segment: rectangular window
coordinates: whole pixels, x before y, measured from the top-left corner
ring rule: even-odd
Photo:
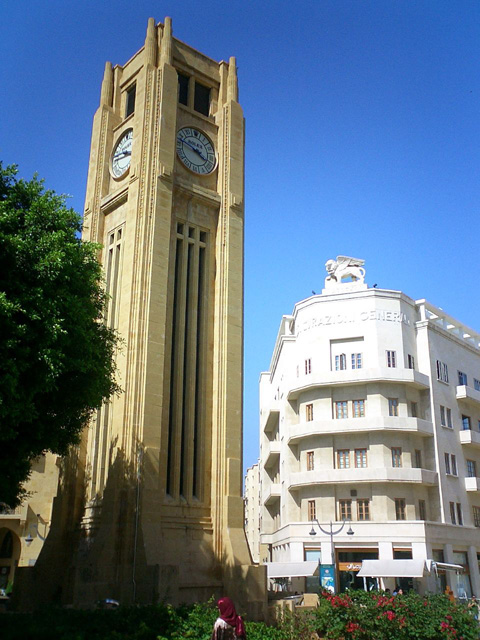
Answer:
[[[310,403],[305,406],[306,411],[306,421],[313,421],[313,405],[314,404]]]
[[[474,389],[478,391],[480,391],[480,380],[474,378],[473,383],[474,381]]]
[[[458,525],[463,526],[463,517],[461,505],[462,504],[458,503],[456,504],[457,514],[457,519]]]
[[[210,102],[210,88],[207,87],[195,81],[194,107],[194,110],[206,116],[209,116]]]
[[[361,369],[362,367],[362,353],[354,353],[352,354],[351,355],[351,363],[352,369]]]
[[[369,505],[369,499],[357,499],[357,519],[360,521],[366,521],[370,520]]]
[[[446,409],[447,419],[447,425],[449,428],[453,428],[452,417],[451,409],[449,408]]]
[[[337,468],[340,469],[345,469],[350,468],[350,451],[348,450],[338,450],[337,453]]]
[[[341,520],[351,520],[352,516],[352,501],[350,500],[339,500],[339,515]]]
[[[446,426],[446,416],[445,407],[441,405],[440,406],[440,418],[441,426]]]
[[[451,474],[450,461],[450,454],[448,453],[444,453],[445,464],[445,468],[446,474]]]
[[[178,75],[178,102],[183,105],[188,106],[189,77],[177,71]]]
[[[417,418],[418,416],[418,406],[416,402],[411,402],[410,406],[411,408],[411,417]]]
[[[136,84],[133,84],[128,90],[127,88],[126,96],[125,119],[129,116],[134,113],[135,107],[136,88]]]
[[[391,449],[392,461],[392,467],[398,467],[396,468],[402,467],[402,449],[399,447],[392,447]]]
[[[477,423],[478,429],[480,432],[480,421],[479,419]]]
[[[458,371],[458,385],[461,386],[467,385],[467,376],[464,372]]]
[[[406,502],[404,498],[395,498],[395,506],[396,520],[406,520]]]
[[[480,528],[480,507],[476,506],[472,507],[473,514],[473,518],[474,526],[478,528]]]
[[[468,416],[462,415],[462,429],[465,430],[471,430],[471,426],[470,417]]]
[[[418,504],[419,506],[419,519],[424,521],[427,519],[426,516],[426,504],[425,500],[419,500]]]
[[[365,448],[358,448],[360,449],[355,449],[355,467],[358,468],[366,468],[367,466],[367,449]]]
[[[311,360],[310,358],[305,360],[305,374],[307,375],[311,373]]]
[[[335,370],[346,370],[346,354],[340,354],[335,356]]]
[[[316,505],[315,500],[309,500],[308,503],[308,521],[312,521],[316,519]]]
[[[396,351],[387,350],[386,353],[387,367],[392,368],[396,368]]]
[[[466,460],[467,476],[468,477],[477,477],[476,466],[476,462],[473,460]]]
[[[365,401],[362,399],[358,400],[354,400],[352,403],[353,415],[354,418],[363,417],[365,416]]]
[[[456,519],[455,504],[454,502],[450,502],[449,504],[450,510],[451,523],[455,525],[456,523]]]
[[[451,467],[452,475],[457,476],[458,474],[457,468],[456,455],[452,454],[451,455]]]
[[[408,364],[408,368],[411,369],[415,369],[415,363],[414,356],[410,354],[408,354],[407,358]]]
[[[398,416],[398,404],[399,402],[397,398],[390,398],[388,399],[389,407],[389,416]]]
[[[436,362],[437,374],[437,378],[438,380],[443,382],[448,383],[448,368],[446,364],[438,360]]]
[[[344,419],[348,418],[348,412],[347,401],[339,401],[335,402],[335,418],[338,419]]]
[[[422,468],[422,454],[421,450],[415,450],[414,459],[416,469],[417,468]]]
[[[313,451],[309,451],[306,455],[307,463],[307,470],[309,471],[314,470],[314,453]]]

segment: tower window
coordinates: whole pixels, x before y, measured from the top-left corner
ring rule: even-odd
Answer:
[[[209,115],[210,103],[210,88],[207,87],[195,81],[194,107],[195,111],[207,116]]]
[[[133,84],[127,91],[126,97],[125,118],[129,116],[134,113],[135,108],[136,88],[136,84]]]
[[[185,75],[178,72],[178,99],[179,103],[188,106],[189,82],[189,77]]]

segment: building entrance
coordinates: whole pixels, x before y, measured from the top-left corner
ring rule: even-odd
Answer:
[[[351,551],[337,551],[337,567],[339,591],[342,592],[352,589],[366,589],[367,591],[378,589],[378,583],[376,578],[364,578],[356,576],[362,567],[362,561],[369,559],[378,559],[378,550],[370,551],[353,550]]]

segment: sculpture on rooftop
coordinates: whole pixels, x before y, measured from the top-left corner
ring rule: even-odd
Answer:
[[[350,277],[352,281],[360,284],[364,284],[365,273],[365,269],[362,267],[366,261],[346,256],[337,256],[336,260],[329,259],[325,264],[328,275],[325,280],[325,288],[341,284],[343,279]]]

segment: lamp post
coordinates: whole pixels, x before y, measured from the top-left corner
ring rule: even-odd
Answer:
[[[333,537],[336,535],[341,533],[347,523],[347,520],[343,520],[342,525],[334,531],[334,529],[332,521],[329,522],[329,530],[324,529],[315,517],[312,521],[312,527],[309,533],[310,536],[315,536],[316,532],[314,528],[314,524],[315,522],[321,532],[330,537],[331,562],[330,566],[322,564],[325,568],[324,573],[325,583],[322,585],[322,566],[320,566],[320,585],[334,592],[336,591],[335,585],[336,583],[336,565],[334,548],[333,543]],[[354,535],[354,532],[349,524],[349,529],[345,532],[349,536]]]

